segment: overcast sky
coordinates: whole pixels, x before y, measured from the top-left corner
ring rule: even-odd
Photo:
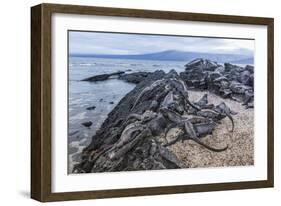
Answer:
[[[174,50],[209,53],[221,53],[249,55],[253,55],[254,47],[254,40],[233,39],[213,38],[191,37],[169,36],[150,35],[130,34],[111,33],[91,32],[77,32],[71,31],[69,34],[69,50],[70,54],[138,54],[151,53],[169,50]]]

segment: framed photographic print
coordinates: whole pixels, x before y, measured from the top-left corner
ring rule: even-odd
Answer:
[[[42,202],[67,200],[195,192],[273,187],[274,172],[273,163],[274,146],[273,137],[273,19],[268,18],[129,9],[49,4],[41,4],[31,8],[31,104],[32,116],[31,141],[31,197]]]

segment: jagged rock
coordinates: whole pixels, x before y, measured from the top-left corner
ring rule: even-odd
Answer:
[[[254,67],[249,65],[244,68],[233,64],[227,63],[223,66],[209,60],[200,59],[196,59],[186,64],[186,70],[180,73],[180,77],[186,82],[190,89],[208,90],[213,92],[225,98],[231,98],[242,103],[246,97],[246,92],[250,90],[254,91]],[[251,98],[249,103],[255,99]]]
[[[228,72],[235,71],[236,72],[240,72],[244,71],[244,68],[239,66],[228,63],[226,63],[224,64],[225,68],[225,71]]]
[[[185,65],[186,70],[195,69],[200,69],[209,71],[213,71],[217,68],[221,66],[217,63],[206,59],[198,58],[200,59],[196,59],[192,61]]]
[[[254,74],[251,74],[249,80],[248,85],[252,87],[253,89],[254,87]]]
[[[185,168],[189,166],[184,164],[168,147],[180,140],[184,141],[191,140],[196,142],[206,149],[216,152],[221,152],[226,150],[228,146],[221,148],[215,148],[209,145],[204,144],[199,138],[211,134],[216,126],[223,118],[228,117],[234,125],[229,108],[225,105],[214,105],[209,103],[206,94],[197,102],[190,102],[188,95],[188,87],[185,82],[175,71],[170,71],[167,75],[162,71],[156,71],[147,76],[144,80],[139,82],[134,89],[125,96],[108,115],[108,117],[93,137],[91,143],[83,150],[80,163],[74,166],[73,172],[99,172],[122,171],[138,170],[167,169]],[[170,129],[174,129],[177,128],[182,131],[171,141],[166,140],[166,136]],[[192,115],[193,118],[187,119],[184,115]]]
[[[217,72],[221,73],[225,72],[225,68],[222,66],[217,67],[214,71]]]
[[[251,74],[248,70],[244,70],[246,71],[241,72],[239,77],[239,81],[242,83],[246,85],[249,85],[250,83]]]
[[[144,80],[144,79],[148,77],[148,75],[152,75],[151,74],[150,72],[136,72],[134,73],[124,74],[119,77],[119,79],[123,80],[127,82],[137,84]]]
[[[229,87],[232,92],[238,94],[245,94],[245,92],[252,89],[252,88],[241,83],[235,81],[231,82],[231,83]]]
[[[182,72],[180,73],[180,77],[184,80],[189,87],[204,89],[208,88],[207,87],[207,83],[206,80],[209,74],[200,69],[193,69],[189,71],[191,72]]]
[[[250,65],[246,65],[245,70],[249,71],[252,75],[254,72],[254,67]]]

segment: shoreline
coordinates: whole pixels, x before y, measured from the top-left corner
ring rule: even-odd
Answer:
[[[77,115],[73,117],[72,124],[76,122],[75,127],[80,125],[82,137],[76,136],[69,144],[69,171],[74,164],[78,163],[74,173],[87,172],[93,172],[137,170],[185,168],[196,168],[250,165],[254,164],[254,105],[254,67],[248,65],[242,67],[228,63],[221,65],[206,59],[198,58],[184,65],[185,70],[179,73],[171,68],[167,74],[164,70],[155,70],[151,72],[136,72],[127,74],[119,70],[118,78],[113,81],[110,77],[117,74],[116,72],[92,76],[80,81],[80,89],[76,84],[76,90],[84,93],[77,93],[77,99],[73,102],[77,108]],[[124,80],[123,93],[115,89],[117,85],[120,89],[119,80]],[[125,83],[133,83],[137,85],[129,93]],[[91,133],[92,125],[98,129],[96,134]],[[112,148],[104,153],[98,154],[105,148]],[[110,87],[102,86],[96,82],[102,82]],[[88,113],[80,109],[90,110],[89,116],[85,119]],[[119,101],[113,101],[114,96],[118,96]],[[83,150],[83,160],[79,159]],[[198,136],[201,140],[193,142]],[[104,108],[110,113],[106,115]],[[104,121],[100,119],[100,115],[104,117]],[[96,155],[98,159],[92,160]],[[172,128],[168,132],[166,128]],[[84,134],[89,133],[87,138]],[[126,118],[133,116],[130,120]],[[100,129],[98,123],[102,124]],[[132,151],[133,147],[137,152]],[[186,118],[191,118],[188,122]],[[177,131],[182,131],[179,135]],[[89,145],[85,143],[91,141]]]
[[[254,109],[247,109],[239,102],[229,99],[224,99],[209,91],[200,91],[191,89],[189,92],[189,97],[191,101],[198,101],[204,94],[208,94],[209,103],[218,104],[223,101],[235,112],[239,113],[233,116],[235,124],[233,133],[230,132],[231,124],[230,120],[226,118],[222,120],[221,124],[217,125],[212,135],[208,135],[201,140],[205,143],[217,147],[224,147],[226,142],[229,147],[226,151],[219,153],[209,151],[196,143],[190,140],[182,142],[180,141],[168,147],[181,161],[186,164],[187,168],[203,168],[235,166],[249,166],[254,165]],[[69,142],[69,149],[75,148],[76,152],[68,154],[69,162],[68,172],[71,173],[74,165],[79,162],[83,148],[88,145],[84,143],[90,142],[86,137],[79,140]],[[167,136],[173,136],[178,131],[170,131]],[[86,132],[89,129],[85,128]]]

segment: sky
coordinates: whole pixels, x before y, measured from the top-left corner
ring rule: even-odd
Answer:
[[[142,54],[158,52],[169,50],[174,50],[195,52],[208,53],[239,54],[252,56],[254,49],[254,40],[236,39],[214,38],[209,38],[181,36],[146,35],[138,34],[107,33],[101,32],[87,32],[69,31],[69,53],[72,54]]]

